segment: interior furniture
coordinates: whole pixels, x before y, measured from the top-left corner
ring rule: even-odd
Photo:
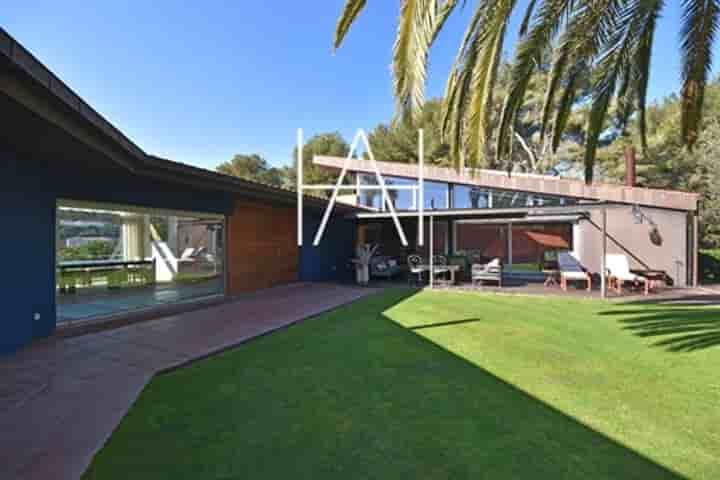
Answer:
[[[84,260],[80,261],[70,261],[60,262],[57,267],[57,280],[58,288],[61,293],[74,293],[77,287],[89,287],[98,283],[103,283],[111,289],[154,284],[156,280],[155,275],[155,260],[140,260],[134,261],[112,260]]]

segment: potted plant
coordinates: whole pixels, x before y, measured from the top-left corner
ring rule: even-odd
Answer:
[[[369,281],[369,269],[370,261],[379,246],[377,245],[366,244],[356,247],[356,257],[351,261],[355,265],[356,273],[356,280],[359,285],[367,285]]]

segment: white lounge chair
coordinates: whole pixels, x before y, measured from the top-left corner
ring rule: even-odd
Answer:
[[[643,284],[645,292],[645,296],[649,294],[649,290],[650,284],[646,278],[631,272],[628,259],[624,254],[606,254],[606,268],[610,287],[615,289],[617,293],[621,293],[623,284],[627,282],[637,286]]]
[[[563,291],[567,291],[567,281],[579,281],[586,282],[586,290],[591,292],[592,279],[591,275],[569,251],[560,251],[557,256],[558,266],[560,273],[560,285]]]

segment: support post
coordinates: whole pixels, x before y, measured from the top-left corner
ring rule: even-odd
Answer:
[[[428,248],[429,256],[429,285],[432,290],[434,283],[433,261],[434,253],[434,216],[431,215],[429,225],[429,250]]]
[[[692,281],[693,287],[697,288],[699,285],[699,264],[698,260],[699,248],[699,240],[698,236],[699,232],[698,217],[697,211],[693,216],[693,254],[692,258],[693,270]]]
[[[302,246],[303,238],[303,193],[302,189],[303,179],[303,144],[304,142],[302,129],[298,129],[297,136],[297,164],[296,169],[297,193],[297,241],[298,247]]]
[[[424,243],[424,168],[424,133],[423,129],[419,129],[418,136],[419,163],[418,168],[418,193],[417,197],[419,197],[418,203],[419,215],[418,220],[419,224],[418,229],[418,245],[423,247]]]
[[[606,208],[602,208],[601,212],[602,220],[602,230],[601,228],[602,236],[601,271],[600,273],[601,277],[601,298],[605,299],[607,296],[606,264],[607,242],[607,212]]]
[[[507,242],[508,264],[510,272],[512,272],[513,268],[513,262],[512,239],[512,223],[507,223],[508,233]]]

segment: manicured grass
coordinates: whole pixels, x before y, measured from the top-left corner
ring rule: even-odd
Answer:
[[[343,478],[477,478],[584,479],[607,478],[720,478],[720,310],[709,308],[606,304],[596,301],[442,292],[415,292],[397,288],[254,341],[225,354],[153,380],[93,463],[85,478],[119,479],[198,478]]]

